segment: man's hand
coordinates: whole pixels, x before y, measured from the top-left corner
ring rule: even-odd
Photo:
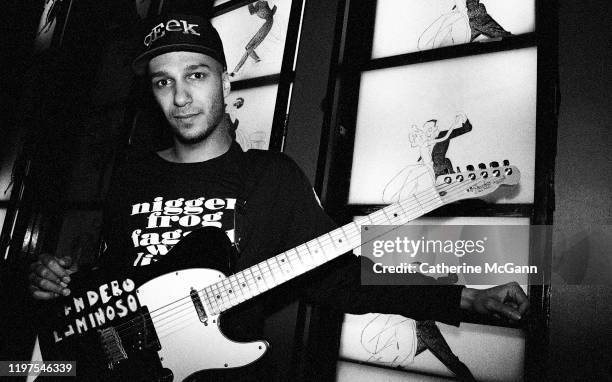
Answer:
[[[31,264],[30,268],[31,272],[29,275],[30,285],[29,287],[32,297],[39,300],[48,300],[56,298],[62,295],[67,296],[71,293],[67,286],[70,281],[70,274],[77,272],[77,264],[72,264],[72,260],[70,257],[58,258],[49,254],[44,253],[39,256],[39,260]]]
[[[514,282],[482,290],[465,287],[462,291],[461,298],[461,308],[467,310],[483,314],[493,315],[499,317],[505,317],[511,320],[517,321],[521,319],[529,307],[529,302],[527,297],[518,283]]]

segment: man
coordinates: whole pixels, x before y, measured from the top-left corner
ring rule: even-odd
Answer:
[[[148,77],[154,98],[165,116],[173,135],[173,146],[161,151],[134,156],[121,169],[110,193],[106,210],[104,236],[108,249],[99,261],[102,267],[147,267],[163,257],[181,238],[200,227],[220,227],[234,243],[236,257],[211,259],[207,253],[193,254],[209,262],[227,264],[230,272],[240,271],[333,229],[334,224],[321,208],[306,178],[292,160],[282,154],[255,150],[243,152],[231,137],[231,124],[224,112],[224,100],[230,94],[230,83],[221,40],[210,23],[199,17],[187,15],[162,15],[151,22],[141,37],[142,51],[134,62],[135,73]],[[342,256],[319,269],[278,288],[226,315],[222,322],[233,339],[256,338],[261,334],[263,318],[276,306],[300,296],[341,311],[359,314],[369,312],[396,313],[418,319],[431,318],[457,325],[462,309],[487,314],[496,314],[518,321],[528,308],[527,298],[518,285],[511,284],[483,290],[452,286],[360,286],[360,265],[354,256]],[[30,290],[35,299],[46,300],[69,294],[70,276],[76,269],[69,259],[59,259],[44,253],[32,266]],[[228,370],[227,380],[270,380],[274,364],[267,358],[244,369]]]

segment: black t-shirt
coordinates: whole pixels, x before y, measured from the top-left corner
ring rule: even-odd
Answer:
[[[134,162],[128,163],[121,169],[110,195],[105,213],[105,238],[108,248],[105,255],[111,256],[113,263],[128,266],[145,266],[160,259],[184,236],[196,229],[209,226],[218,227],[225,231],[233,243],[235,238],[235,214],[237,204],[241,205],[245,202],[239,199],[242,188],[242,179],[236,159],[240,155],[239,148],[233,146],[228,152],[218,157],[205,162],[193,163],[174,163],[164,160],[155,153],[147,153]]]

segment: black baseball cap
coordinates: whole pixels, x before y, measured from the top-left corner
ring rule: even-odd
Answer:
[[[167,14],[154,17],[144,22],[138,35],[138,54],[131,65],[136,75],[142,75],[146,73],[148,62],[154,57],[166,53],[176,51],[188,51],[206,54],[219,62],[225,68],[227,68],[222,42],[217,31],[208,20],[200,16],[180,14]]]

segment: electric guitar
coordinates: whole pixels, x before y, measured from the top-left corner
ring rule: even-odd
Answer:
[[[76,360],[76,373],[84,381],[135,380],[181,381],[194,373],[202,370],[235,368],[251,364],[263,356],[269,345],[264,341],[236,343],[224,336],[219,327],[219,320],[222,313],[275,287],[316,268],[361,245],[360,225],[402,225],[439,207],[459,200],[487,195],[503,185],[516,185],[521,177],[517,168],[505,161],[501,167],[493,161],[488,169],[482,165],[476,170],[469,165],[468,171],[438,176],[435,185],[405,200],[382,209],[228,277],[223,273],[228,265],[200,263],[209,258],[226,258],[232,246],[227,237],[219,228],[204,228],[193,232],[180,241],[163,259],[147,267],[73,274],[70,286],[72,294],[59,300],[48,316],[46,327],[39,335],[44,360]],[[198,250],[222,256],[204,256],[196,269],[189,261]]]

